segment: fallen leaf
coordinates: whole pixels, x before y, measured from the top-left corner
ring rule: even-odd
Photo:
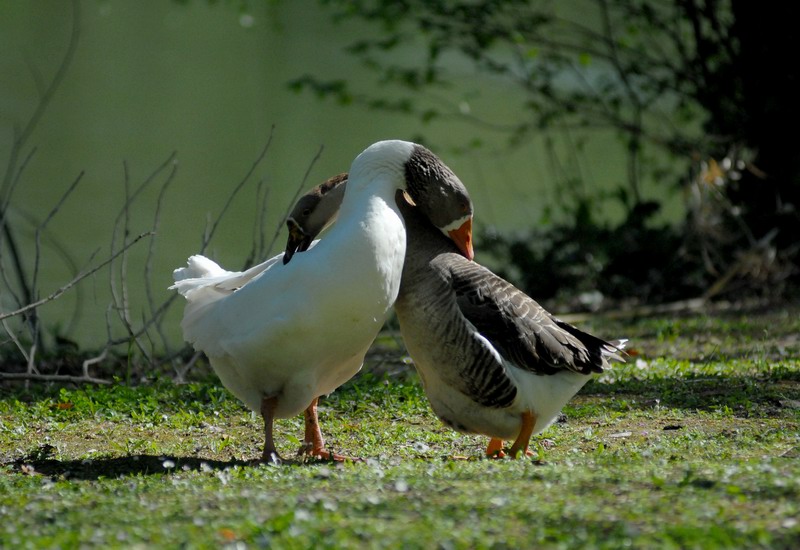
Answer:
[[[223,539],[228,542],[231,542],[237,539],[236,533],[232,529],[226,528],[221,528],[218,532]]]

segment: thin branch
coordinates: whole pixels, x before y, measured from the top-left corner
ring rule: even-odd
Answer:
[[[266,241],[265,228],[265,215],[269,193],[269,189],[265,186],[265,179],[260,179],[256,187],[255,206],[256,209],[253,223],[252,238],[252,246],[244,265],[244,270],[254,265],[257,261],[265,256],[265,245]]]
[[[48,228],[43,228],[43,234],[52,249],[61,259],[68,268],[70,272],[70,276],[75,276],[79,272],[80,267],[67,249],[67,246],[62,242],[61,238]],[[80,304],[83,299],[83,288],[79,285],[76,289],[76,305],[69,323],[63,332],[70,333],[74,328],[78,320],[80,312]],[[32,213],[20,209],[16,209],[16,213],[33,228],[39,227],[40,219]],[[29,300],[24,302],[17,302],[20,306],[28,303],[33,300]],[[8,288],[8,280],[4,275],[4,280]],[[0,263],[0,270],[2,266]]]
[[[35,250],[34,269],[31,286],[33,289],[37,289],[40,263],[41,249],[41,234],[46,228],[49,223],[61,208],[66,200],[74,191],[82,179],[85,172],[81,171],[77,177],[64,193],[56,204],[36,229],[35,234]]]
[[[125,245],[125,247],[95,267],[87,271],[81,273],[66,284],[44,298],[13,311],[0,314],[0,321],[12,317],[20,315],[37,308],[47,303],[55,300],[83,279],[92,275],[107,265],[111,263],[120,255],[125,252],[144,237],[151,236],[152,232],[147,232],[141,234]]]
[[[8,325],[7,319],[3,319],[1,322],[6,333],[15,345],[25,361],[28,365],[30,362],[29,356],[28,352],[19,340],[13,330]]]
[[[105,347],[100,354],[92,358],[84,360],[82,365],[83,373],[83,378],[87,380],[93,379],[89,374],[89,367],[102,361],[106,358],[109,348]]]
[[[57,375],[47,375],[35,373],[8,373],[0,372],[0,380],[4,379],[9,380],[30,380],[54,382],[63,382],[86,383],[102,384],[106,385],[111,383],[110,381],[89,376]]]
[[[109,271],[109,281],[112,300],[120,320],[128,333],[128,338],[122,341],[128,342],[132,338],[140,352],[152,362],[152,358],[138,338],[144,331],[136,331],[130,318],[127,279],[127,253],[125,248],[121,249],[122,255],[122,263],[120,269],[121,294],[117,287],[113,264]],[[126,242],[129,229],[130,211],[132,205],[139,196],[157,177],[168,165],[173,164],[173,173],[176,152],[172,152],[169,157],[150,174],[131,194],[130,189],[130,177],[127,162],[123,162],[124,176],[125,201],[114,223],[114,229],[112,233],[111,254],[116,250],[117,236],[122,225],[123,244]]]
[[[33,147],[22,162],[16,174],[5,190],[4,195],[0,204],[0,225],[5,225],[7,222],[7,218],[6,214],[11,201],[11,198],[27,166],[37,151],[37,147]]]
[[[313,167],[321,156],[321,155],[325,146],[321,145],[316,154],[311,161],[292,199],[287,205],[287,207],[276,228],[274,235],[267,248],[266,253],[268,257],[279,235],[291,210],[301,193],[306,187],[308,179]]]
[[[13,142],[9,161],[5,175],[3,179],[2,189],[4,193],[11,180],[11,176],[16,168],[16,160],[20,151],[34,130],[45,111],[50,104],[55,93],[62,82],[74,57],[80,35],[80,0],[73,0],[72,4],[73,18],[73,23],[69,41],[63,58],[50,84],[42,94],[36,108],[25,126]]]
[[[157,309],[153,293],[152,282],[152,276],[153,260],[155,256],[155,252],[156,238],[150,240],[144,271],[145,277],[145,289],[149,307],[150,308],[151,318],[155,318]],[[160,223],[160,219],[163,202],[167,190],[174,179],[177,169],[177,163],[173,163],[172,169],[166,180],[162,186],[157,200],[152,231],[156,236]],[[169,342],[161,327],[160,322],[155,322],[154,325],[159,335],[166,350],[169,351]]]
[[[235,198],[263,160],[267,154],[273,138],[275,126],[273,124],[267,142],[249,170],[242,179],[235,187],[233,191],[229,196],[226,202],[214,221],[213,221],[209,230],[205,232],[200,249],[200,254],[204,253],[219,225],[225,213],[232,203]]]
[[[193,355],[190,360],[186,363],[182,369],[176,369],[176,373],[177,377],[179,383],[183,383],[186,381],[185,377],[198,360],[203,356],[203,352],[199,351],[195,351]]]
[[[127,262],[127,253],[124,249],[124,243],[126,242],[129,229],[130,209],[135,197],[143,190],[144,186],[151,180],[147,179],[138,188],[133,198],[130,192],[130,177],[128,163],[123,160],[123,180],[125,199],[123,206],[115,221],[111,244],[111,253],[113,254],[116,248],[117,234],[122,223],[122,240],[123,244],[122,265],[120,269],[122,288],[121,295],[118,290],[113,263],[109,271],[109,282],[112,299],[119,317],[124,327],[128,330],[129,334],[133,332],[128,311],[127,288],[125,277]],[[161,166],[153,174],[159,173]]]

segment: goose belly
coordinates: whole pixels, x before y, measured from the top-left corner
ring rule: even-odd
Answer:
[[[444,424],[461,433],[479,434],[491,437],[506,439],[514,439],[521,429],[521,416],[515,413],[513,408],[494,408],[481,405],[460,392],[454,390],[449,386],[426,382],[426,392],[434,412]],[[432,378],[428,376],[423,378]]]
[[[279,368],[269,368],[277,365],[262,365],[258,368],[254,368],[250,365],[242,365],[230,356],[215,357],[209,358],[212,367],[224,386],[250,409],[259,413],[263,397],[278,397],[275,416],[279,418],[286,418],[294,416],[305,410],[314,398],[330,393],[353,376],[360,370],[366,350],[345,361],[339,361],[327,368],[304,368],[283,366]]]
[[[504,366],[517,389],[517,394],[513,402],[508,407],[490,407],[477,402],[447,382],[446,375],[449,371],[457,372],[457,366],[450,363],[452,355],[437,352],[442,348],[427,345],[419,338],[406,338],[406,345],[414,361],[433,411],[445,424],[462,433],[474,433],[507,440],[515,439],[521,430],[523,413],[530,410],[535,416],[534,433],[539,433],[549,426],[557,417],[562,408],[591,377],[567,371],[542,377],[520,369],[505,361]],[[401,328],[403,320],[409,320],[401,317]]]
[[[562,408],[591,378],[591,376],[565,370],[551,375],[537,375],[520,369],[507,363],[508,371],[516,383],[518,390],[517,397],[512,407],[519,414],[527,410],[531,411],[536,417],[533,434],[540,433],[556,420]]]
[[[522,414],[526,411],[531,411],[536,417],[533,434],[539,434],[555,421],[564,405],[572,398],[589,379],[589,376],[568,372],[547,376],[538,376],[523,372],[519,373],[518,394],[511,406],[502,408],[495,408],[482,405],[444,383],[435,375],[435,369],[427,369],[423,368],[419,369],[428,398],[435,413],[445,424],[462,433],[474,433],[511,441],[516,438],[522,426]]]
[[[357,373],[361,368],[365,354],[382,323],[375,323],[367,330],[348,334],[348,338],[325,337],[297,338],[297,333],[293,339],[279,338],[265,338],[261,340],[263,346],[257,349],[247,345],[227,345],[227,353],[209,356],[210,364],[224,386],[252,410],[259,411],[263,397],[277,397],[276,417],[284,418],[293,416],[303,411],[314,398],[330,393]]]

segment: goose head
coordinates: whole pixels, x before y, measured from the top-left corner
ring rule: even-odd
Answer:
[[[303,252],[307,250],[314,238],[336,220],[344,194],[347,177],[347,173],[342,173],[329,179],[315,187],[299,199],[287,218],[286,223],[289,233],[289,237],[282,263],[287,264],[296,251]]]
[[[304,251],[318,234],[334,220],[345,197],[344,186],[363,186],[375,179],[386,178],[397,183],[397,189],[404,191],[410,202],[444,234],[453,241],[464,256],[471,260],[474,256],[472,244],[472,223],[473,205],[466,188],[460,180],[436,155],[422,145],[396,140],[376,142],[359,155],[352,164],[350,174],[340,174],[316,187],[300,198],[287,219],[290,234],[283,262],[288,263],[295,251]]]
[[[472,228],[473,206],[466,188],[457,176],[433,153],[423,146],[415,144],[405,166],[406,192],[411,201],[443,234],[452,239],[462,254],[471,261],[474,257],[472,242]]]

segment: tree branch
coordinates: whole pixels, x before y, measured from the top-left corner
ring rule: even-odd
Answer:
[[[45,298],[36,301],[18,309],[13,311],[0,314],[0,321],[5,319],[23,314],[39,307],[58,298],[83,279],[92,275],[115,260],[118,256],[124,253],[141,239],[152,235],[152,231],[141,234],[128,243],[123,248],[95,267],[80,274]]]

